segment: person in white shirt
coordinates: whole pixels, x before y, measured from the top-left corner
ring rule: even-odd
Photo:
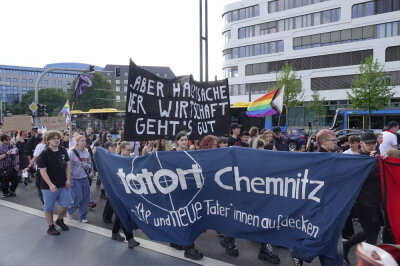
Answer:
[[[383,136],[383,140],[381,145],[380,146],[380,152],[381,156],[385,156],[388,150],[394,148],[392,149],[396,149],[398,148],[397,137],[396,133],[399,129],[399,123],[396,121],[392,121],[387,124],[387,130],[382,134]]]
[[[360,154],[359,151],[360,141],[360,137],[355,135],[353,135],[348,138],[350,148],[344,152],[342,153],[345,154]]]

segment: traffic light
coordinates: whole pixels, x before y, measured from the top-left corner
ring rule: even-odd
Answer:
[[[121,75],[120,71],[120,67],[115,67],[115,77],[120,77],[120,73]]]
[[[47,106],[44,104],[39,104],[38,107],[38,116],[44,116],[47,110]]]
[[[94,65],[90,65],[89,68],[89,72],[94,72]]]

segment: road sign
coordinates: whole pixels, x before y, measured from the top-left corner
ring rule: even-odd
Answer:
[[[35,112],[36,111],[38,107],[37,106],[33,101],[29,106],[29,109],[33,112]]]

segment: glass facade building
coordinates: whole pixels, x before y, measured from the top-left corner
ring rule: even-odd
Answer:
[[[389,77],[395,93],[390,106],[400,107],[400,0],[376,0],[372,1],[358,0],[329,0],[325,1],[317,0],[244,0],[226,5],[222,14],[226,14],[250,7],[258,6],[258,13],[250,19],[245,18],[232,21],[226,20],[222,29],[224,44],[222,52],[224,76],[229,79],[231,103],[252,101],[276,87],[276,79],[285,63],[291,64],[297,72],[296,78],[302,81],[304,91],[303,106],[297,107],[288,113],[289,126],[306,126],[309,120],[314,120],[307,108],[314,91],[318,91],[321,97],[325,99],[326,116],[318,119],[321,126],[327,126],[336,109],[340,107],[349,107],[347,92],[351,88],[353,79],[359,72],[359,66],[367,57],[372,56],[377,60]]]

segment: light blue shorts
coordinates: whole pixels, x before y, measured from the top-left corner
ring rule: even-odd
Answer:
[[[73,204],[73,199],[70,188],[62,187],[64,188],[57,188],[57,192],[51,192],[51,190],[43,189],[41,190],[43,195],[44,205],[44,212],[52,212],[54,209],[56,201],[62,207],[69,207]]]

